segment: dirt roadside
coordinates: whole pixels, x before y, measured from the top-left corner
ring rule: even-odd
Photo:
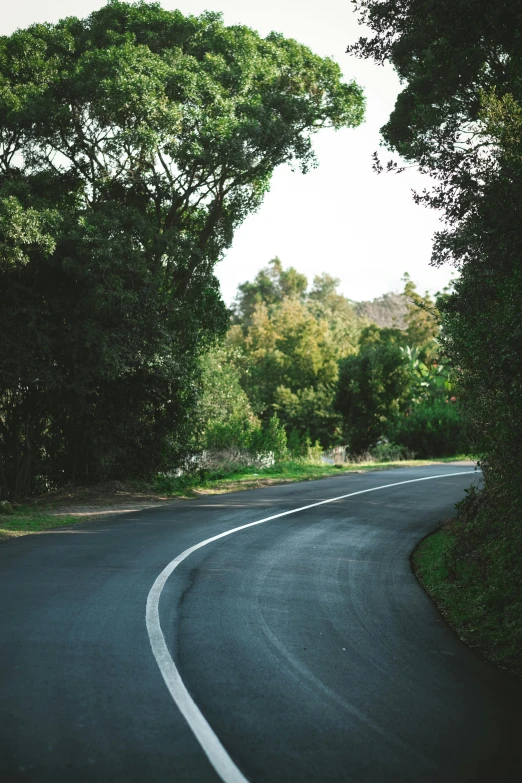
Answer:
[[[115,481],[89,486],[71,486],[33,499],[28,506],[33,511],[59,518],[69,516],[88,519],[114,516],[149,508],[159,507],[175,500],[188,499],[204,495],[228,493],[236,491],[292,482],[294,479],[250,477],[250,478],[224,482],[222,486],[192,489],[188,495],[163,495],[144,488],[138,488],[133,484]]]

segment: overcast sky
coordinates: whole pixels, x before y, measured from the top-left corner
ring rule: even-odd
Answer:
[[[451,268],[435,269],[429,266],[432,235],[439,226],[437,214],[413,204],[411,189],[420,189],[428,183],[413,168],[400,175],[373,174],[371,156],[379,145],[379,129],[387,120],[399,89],[399,81],[392,69],[357,60],[345,54],[346,46],[362,33],[349,0],[160,0],[163,7],[194,14],[209,10],[223,11],[225,24],[245,24],[265,36],[273,29],[308,46],[317,54],[334,58],[340,65],[347,80],[355,79],[365,90],[367,105],[366,121],[359,129],[336,131],[325,130],[316,135],[314,145],[319,163],[319,168],[304,175],[284,167],[275,172],[270,191],[259,211],[247,219],[236,235],[233,246],[216,268],[225,300],[230,303],[238,284],[253,277],[276,254],[286,266],[292,265],[312,279],[315,274],[327,272],[341,279],[341,291],[353,300],[369,299],[391,290],[400,290],[402,273],[408,271],[420,288],[434,292],[445,286],[452,274]],[[4,5],[0,21],[0,33],[6,34],[35,22],[54,21],[68,15],[84,16],[105,4],[105,0],[19,0]]]

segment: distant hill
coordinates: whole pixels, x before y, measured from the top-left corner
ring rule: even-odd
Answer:
[[[407,311],[407,300],[403,293],[397,293],[391,292],[383,295],[370,301],[352,302],[353,306],[356,313],[359,317],[375,324],[382,328],[391,327],[401,329],[406,329],[407,325],[405,319]]]

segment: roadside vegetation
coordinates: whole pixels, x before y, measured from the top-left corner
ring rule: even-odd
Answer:
[[[371,32],[349,48],[351,54],[393,64],[403,84],[393,112],[382,130],[385,147],[435,179],[435,187],[416,196],[419,203],[442,211],[447,226],[435,236],[432,264],[453,263],[460,273],[451,291],[436,303],[441,316],[441,353],[456,368],[454,392],[466,413],[470,450],[479,459],[484,475],[483,491],[470,493],[459,508],[456,523],[423,544],[416,559],[425,584],[461,634],[492,659],[520,672],[522,659],[522,479],[522,308],[522,230],[520,205],[522,201],[522,0],[500,0],[494,4],[483,0],[355,0],[356,10]],[[385,165],[376,157],[376,170],[398,171],[402,163],[395,158]]]
[[[369,457],[361,462],[329,464],[311,459],[286,459],[269,467],[242,467],[222,465],[219,469],[190,471],[180,476],[167,476],[159,473],[152,481],[115,482],[119,492],[114,491],[114,484],[90,485],[87,500],[81,487],[68,487],[65,499],[58,493],[51,493],[25,505],[15,505],[10,513],[0,513],[0,540],[75,525],[95,519],[106,518],[108,514],[125,513],[138,501],[141,507],[153,505],[175,499],[191,499],[206,494],[221,494],[279,484],[320,479],[351,473],[360,473],[376,470],[441,464],[461,460],[465,456],[431,460],[378,461]]]
[[[233,307],[232,323],[223,341],[216,344],[202,359],[202,387],[196,413],[198,432],[195,446],[205,451],[203,462],[241,460],[270,454],[277,461],[335,450],[335,461],[360,461],[368,456],[381,462],[417,458],[449,457],[466,452],[468,443],[465,422],[453,391],[452,366],[440,358],[439,315],[429,295],[421,296],[407,274],[404,279],[404,291],[395,297],[403,303],[400,327],[382,327],[357,314],[355,304],[338,291],[338,281],[327,274],[315,277],[311,286],[305,276],[275,258],[250,281],[241,285]]]
[[[191,448],[201,357],[227,328],[229,317],[213,271],[243,220],[260,205],[276,167],[289,162],[305,171],[315,162],[310,138],[323,127],[356,127],[364,117],[364,97],[355,82],[343,83],[339,65],[276,33],[263,38],[245,26],[226,27],[218,13],[190,16],[142,2],[131,4],[112,0],[83,21],[71,16],[55,24],[37,24],[0,39],[0,453],[0,497],[16,500],[68,482],[94,482],[122,476],[138,477],[182,464]]]
[[[55,515],[38,511],[34,506],[19,506],[14,509],[12,514],[0,514],[0,540],[29,534],[72,525],[80,521],[80,518],[74,515],[66,515],[58,517]]]
[[[457,461],[465,457],[454,457],[438,460],[408,460],[379,462],[375,460],[365,460],[358,463],[348,463],[328,464],[321,462],[298,461],[289,459],[265,468],[249,468],[225,470],[205,471],[176,478],[158,476],[153,486],[166,495],[194,497],[202,492],[209,491],[213,493],[236,491],[240,489],[248,489],[271,484],[311,480],[341,475],[345,473],[363,472],[404,467],[412,467]]]
[[[485,495],[472,489],[460,505],[458,517],[434,534],[423,540],[413,555],[414,570],[426,590],[438,605],[448,622],[463,640],[501,667],[522,676],[522,597],[520,585],[512,574],[517,573],[519,553],[522,546],[522,534],[517,518],[517,509],[513,509],[509,518],[498,518],[504,504],[496,503],[489,509],[486,504],[492,500],[491,494]],[[503,535],[499,536],[491,523],[493,517],[502,527]]]

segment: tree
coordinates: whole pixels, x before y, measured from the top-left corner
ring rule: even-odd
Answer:
[[[229,351],[222,345],[218,345],[202,356],[201,393],[199,397],[194,419],[195,429],[194,446],[195,450],[227,446],[231,445],[231,439],[241,440],[241,435],[260,424],[253,411],[247,396],[241,385],[239,373],[235,366]],[[223,440],[228,436],[228,441]]]
[[[252,406],[265,419],[274,409],[287,430],[290,440],[312,438],[327,447],[339,442],[343,436],[341,412],[344,420],[344,434],[357,452],[368,451],[380,438],[387,437],[393,419],[395,434],[408,431],[404,438],[417,438],[424,450],[446,448],[448,444],[434,422],[442,422],[440,407],[450,396],[446,378],[448,367],[435,360],[438,356],[439,315],[429,295],[421,296],[407,274],[404,278],[404,292],[397,296],[402,305],[402,328],[380,329],[375,325],[364,328],[362,319],[357,317],[352,302],[338,292],[339,281],[326,273],[315,277],[310,291],[306,279],[292,268],[284,270],[280,259],[275,259],[250,282],[242,283],[236,300],[235,323],[229,331],[228,340],[235,350],[233,360]],[[402,427],[405,419],[420,402],[426,408],[431,436],[427,439],[413,427]],[[450,420],[460,423],[458,412],[452,411]]]
[[[395,413],[403,409],[410,399],[411,379],[406,356],[402,349],[404,338],[400,330],[388,329],[380,329],[373,325],[363,330],[358,354],[347,357],[340,362],[339,375],[335,404],[343,420],[343,431],[347,439],[350,450],[355,455],[363,454],[371,449],[385,434],[387,420]]]
[[[190,416],[197,397],[198,355],[225,329],[227,316],[212,269],[231,242],[235,228],[260,204],[275,166],[294,161],[305,171],[314,163],[310,137],[324,126],[355,126],[363,120],[363,94],[355,83],[343,84],[338,65],[275,33],[263,39],[247,27],[225,27],[218,13],[186,17],[153,4],[112,1],[83,21],[71,16],[55,25],[36,25],[0,39],[0,326],[4,335],[0,358],[0,486],[11,497],[32,491],[38,474],[45,484],[149,471],[181,459],[190,441]]]
[[[327,321],[333,341],[337,348],[337,357],[341,358],[355,351],[361,334],[362,324],[355,311],[352,302],[337,291],[340,281],[326,273],[314,277],[313,284],[307,298],[308,307],[316,319]]]
[[[339,359],[355,351],[362,327],[349,300],[337,291],[340,281],[326,274],[316,276],[309,292],[307,278],[291,267],[284,270],[280,259],[273,259],[267,268],[260,271],[254,281],[241,284],[236,300],[234,322],[227,339],[240,351],[235,360],[240,369],[243,385],[255,410],[264,417],[275,411],[289,433],[293,430],[302,438],[309,437],[327,447],[340,438],[340,417],[333,407]]]
[[[433,264],[454,263],[461,272],[450,295],[440,298],[443,348],[459,372],[459,392],[470,418],[476,453],[484,457],[483,467],[503,481],[517,482],[522,436],[522,367],[519,350],[522,328],[518,304],[522,296],[522,283],[519,261],[522,249],[520,213],[522,160],[522,83],[521,38],[522,2],[507,2],[411,0],[405,2],[364,0],[355,4],[373,33],[350,48],[360,56],[392,61],[403,81],[403,89],[382,135],[387,145],[436,179],[435,188],[416,197],[421,202],[444,211],[447,227],[435,237]]]
[[[249,400],[241,385],[239,372],[234,361],[234,351],[223,344],[218,344],[201,357],[202,372],[200,381],[201,390],[194,418],[194,429],[193,446],[195,452],[207,451],[203,464],[223,467],[223,462],[239,464],[263,462],[269,453],[278,460],[286,455],[287,436],[276,415],[272,415],[263,422],[255,415]]]
[[[306,276],[299,273],[292,266],[285,270],[280,259],[276,257],[269,262],[268,266],[259,271],[253,282],[246,282],[239,285],[233,308],[234,322],[240,324],[244,329],[251,325],[254,312],[257,306],[263,303],[268,306],[279,304],[287,297],[294,298],[303,301],[308,284]]]
[[[422,350],[426,354],[433,350],[434,343],[440,332],[440,316],[428,292],[423,296],[419,294],[414,283],[407,272],[403,275],[404,288],[403,295],[406,301],[407,308],[405,317],[406,325],[406,337],[408,345]]]
[[[474,453],[480,458],[486,486],[481,493],[472,492],[462,505],[448,566],[463,594],[473,592],[481,597],[471,609],[469,629],[472,638],[477,629],[492,658],[520,666],[522,535],[520,464],[522,456],[522,322],[520,306],[522,299],[522,219],[522,0],[502,0],[492,3],[481,0],[364,0],[355,4],[372,33],[351,48],[359,56],[392,61],[404,85],[383,134],[386,145],[436,179],[435,188],[416,197],[419,202],[443,210],[447,226],[435,238],[432,263],[452,263],[461,271],[452,292],[438,300],[442,321],[442,348],[457,370],[457,393],[466,411]]]
[[[244,358],[243,373],[243,385],[256,410],[266,418],[275,410],[284,426],[297,428],[303,436],[308,429],[313,440],[319,439],[326,445],[333,436],[338,422],[331,406],[337,374],[337,350],[327,321],[316,318],[305,303],[296,298],[289,297],[282,300],[280,306],[270,309],[262,302],[254,309],[251,326],[244,333],[240,326],[232,327],[228,340],[237,347]],[[313,408],[313,419],[309,416]]]

